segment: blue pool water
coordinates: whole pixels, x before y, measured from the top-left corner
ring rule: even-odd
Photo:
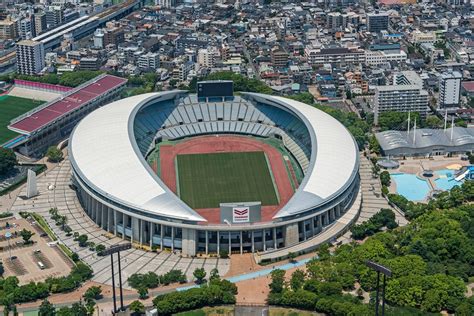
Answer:
[[[448,169],[445,169],[436,171],[434,173],[440,177],[434,181],[437,189],[442,190],[449,190],[453,188],[454,186],[458,186],[462,184],[462,181],[457,181],[454,179],[455,175],[455,171]]]
[[[391,178],[395,181],[397,189],[397,193],[403,196],[411,201],[420,201],[425,200],[431,190],[431,189],[427,181],[420,179],[414,174],[396,173],[398,174],[391,174]]]

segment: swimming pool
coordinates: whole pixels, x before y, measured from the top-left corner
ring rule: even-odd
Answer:
[[[419,178],[414,174],[400,173],[394,173],[396,174],[391,174],[391,178],[395,181],[397,189],[397,193],[403,196],[411,201],[421,201],[426,199],[428,195],[431,190],[431,188],[427,181],[423,180]]]
[[[453,188],[455,186],[460,186],[462,183],[462,181],[456,181],[454,177],[455,177],[455,171],[453,170],[447,169],[443,169],[441,170],[435,171],[435,173],[439,178],[434,181],[437,189],[442,190],[449,190]]]

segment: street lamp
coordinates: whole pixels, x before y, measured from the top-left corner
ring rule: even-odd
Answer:
[[[391,270],[377,263],[371,261],[367,261],[366,266],[376,271],[377,273],[376,297],[376,311],[375,315],[378,316],[379,314],[379,297],[380,277],[380,273],[384,274],[383,275],[382,301],[382,316],[386,315],[385,314],[385,296],[386,280],[386,276],[391,277],[392,273]]]
[[[11,232],[6,232],[5,236],[8,242],[9,253],[10,261],[12,261],[11,250],[10,239],[12,235]]]

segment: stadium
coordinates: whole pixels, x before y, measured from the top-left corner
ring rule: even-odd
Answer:
[[[108,232],[152,249],[168,248],[188,256],[199,254],[255,252],[261,261],[282,258],[290,252],[304,252],[345,232],[358,216],[361,202],[358,170],[359,166],[357,145],[347,129],[329,115],[311,106],[286,98],[253,93],[232,94],[232,82],[199,82],[197,95],[182,91],[172,91],[139,95],[113,102],[98,109],[86,116],[74,129],[69,139],[69,157],[72,167],[72,184],[85,211],[92,220]]]

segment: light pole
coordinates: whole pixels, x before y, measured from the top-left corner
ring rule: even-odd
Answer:
[[[5,235],[6,238],[8,242],[9,254],[10,261],[12,261],[11,250],[10,239],[12,235],[11,232],[7,232]]]
[[[383,275],[382,301],[382,316],[386,315],[385,314],[385,295],[386,279],[387,275],[389,278],[392,274],[391,270],[377,263],[371,261],[367,261],[366,266],[376,271],[377,273],[376,297],[376,305],[375,316],[379,316],[379,297],[380,277],[380,273],[384,274]]]

